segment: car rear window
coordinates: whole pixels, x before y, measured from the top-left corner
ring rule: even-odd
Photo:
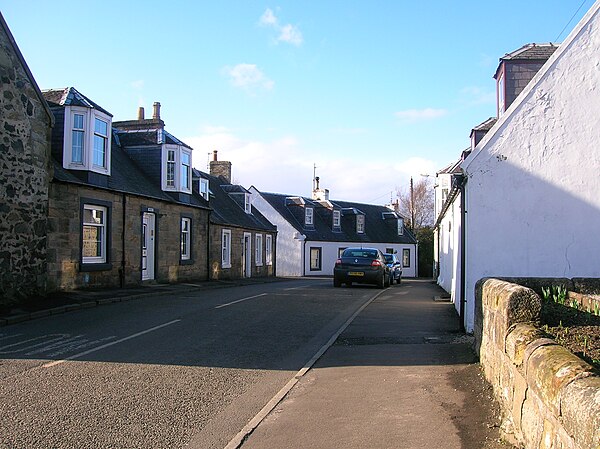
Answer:
[[[343,257],[351,257],[372,258],[377,258],[377,251],[373,250],[359,249],[348,249],[343,252]]]

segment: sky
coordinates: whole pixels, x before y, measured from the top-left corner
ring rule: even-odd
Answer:
[[[329,189],[331,199],[377,204],[389,203],[399,190],[406,192],[411,179],[433,174],[458,158],[469,145],[470,130],[496,113],[495,73],[500,57],[528,43],[562,42],[593,4],[593,0],[412,1],[398,0],[267,1],[233,0],[208,1],[80,1],[0,0],[0,9],[41,90],[72,86],[113,114],[115,121],[136,119],[138,107],[143,106],[149,119],[154,101],[159,101],[166,130],[193,148],[193,166],[204,172],[214,149],[220,160],[232,161],[232,182],[263,191],[310,196],[315,172],[320,179],[320,187]]]

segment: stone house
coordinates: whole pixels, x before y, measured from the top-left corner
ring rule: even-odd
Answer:
[[[416,277],[417,242],[411,231],[404,226],[404,219],[399,213],[385,206],[330,200],[328,189],[319,189],[319,179],[315,178],[312,198],[282,194],[261,192],[254,186],[250,188],[252,204],[271,222],[276,225],[278,230],[277,249],[278,258],[276,272],[277,276],[301,276],[332,275],[335,262],[343,250],[349,247],[360,245],[366,245],[380,249],[382,252],[397,253],[403,264],[403,276]]]
[[[51,175],[50,140],[53,117],[2,15],[0,13],[0,84],[2,88],[0,101],[0,307],[7,306],[25,297],[45,293],[47,278],[46,252],[47,234],[48,192]]]
[[[266,219],[250,201],[250,192],[241,186],[231,184],[231,162],[217,160],[217,151],[213,151],[214,156],[210,164],[210,174],[194,169],[194,186],[209,202],[211,209],[209,254],[211,279],[229,279],[274,276],[277,257],[276,247],[277,235],[277,228]]]
[[[592,145],[600,139],[597,113],[600,102],[600,73],[597,68],[597,55],[600,50],[600,3],[597,2],[558,48],[554,45],[529,45],[502,58],[496,74],[499,118],[478,142],[473,141],[470,153],[458,162],[456,173],[451,173],[452,187],[436,221],[436,229],[440,235],[447,233],[450,211],[454,210],[452,227],[462,229],[454,238],[455,255],[445,251],[444,246],[438,246],[438,259],[440,266],[438,281],[454,277],[452,295],[467,330],[473,331],[476,281],[485,277],[600,277],[600,266],[597,262],[600,247],[594,237],[600,217],[599,183],[600,155]],[[540,51],[546,51],[547,61],[540,67]],[[536,62],[528,62],[528,52],[536,52]],[[437,194],[442,195],[442,183],[438,182]],[[444,267],[452,272],[441,273]],[[450,256],[454,261],[445,261]]]
[[[192,192],[191,148],[166,132],[160,116],[160,105],[156,102],[153,119],[145,120],[143,116],[133,122],[113,122],[112,114],[70,86],[64,89],[43,91],[44,96],[57,121],[52,133],[52,154],[54,165],[54,176],[50,185],[48,222],[48,291],[82,288],[120,287],[149,282],[174,282],[204,280],[208,278],[207,246],[209,209],[208,202]]]

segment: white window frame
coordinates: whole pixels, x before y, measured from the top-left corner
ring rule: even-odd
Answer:
[[[273,262],[272,257],[272,235],[267,234],[265,237],[265,261],[266,265],[270,266]]]
[[[305,210],[305,225],[313,225],[314,221],[314,209],[311,207],[306,207]]]
[[[256,266],[262,266],[263,264],[263,235],[261,234],[256,234],[255,239],[255,262]]]
[[[247,214],[250,214],[251,212],[251,200],[250,195],[249,193],[245,193],[244,196],[244,209]]]
[[[334,210],[333,213],[333,228],[340,228],[341,226],[341,211],[337,210]]]
[[[63,159],[63,168],[71,170],[84,170],[106,175],[111,175],[111,167],[112,117],[95,109],[77,106],[66,106],[64,120]],[[105,166],[98,166],[93,163],[93,158],[95,130],[95,120],[97,119],[107,123],[107,128],[106,143]],[[82,162],[74,162],[72,159],[72,154],[74,115],[83,115],[83,131],[84,135],[83,139]]]
[[[222,260],[221,264],[223,268],[231,268],[231,230],[223,229],[222,231],[221,254]]]
[[[192,222],[191,218],[187,217],[182,217],[181,220],[181,256],[181,260],[191,260],[191,236]],[[187,230],[186,227],[186,223],[187,225]]]
[[[192,192],[191,184],[192,178],[192,154],[191,150],[180,145],[170,144],[162,144],[161,171],[161,180],[162,190],[166,191],[170,191],[188,193]],[[174,151],[174,174],[173,185],[169,185],[167,178],[169,159],[169,152]],[[190,164],[187,168],[187,173],[188,185],[184,187],[182,178],[183,162],[183,154],[190,156]]]
[[[108,209],[107,207],[91,204],[84,204],[83,208],[84,214],[87,209],[92,211],[97,210],[102,211],[103,221],[102,223],[97,223],[85,222],[84,217],[81,217],[82,246],[81,250],[82,262],[84,264],[90,264],[107,263],[107,229]],[[100,249],[100,256],[84,256],[85,235],[84,229],[88,226],[92,226],[100,229],[100,240],[101,244]]]
[[[404,222],[403,218],[399,217],[398,217],[397,221],[398,231],[398,235],[404,235]]]
[[[209,201],[209,182],[208,180],[204,178],[200,178],[200,194],[205,200]]]
[[[356,218],[356,232],[360,234],[364,233],[365,231],[365,216],[363,215],[357,215]]]
[[[504,74],[505,73],[501,72],[498,78],[497,86],[498,96],[498,109],[497,113],[499,118],[504,114],[505,110],[505,79]]]

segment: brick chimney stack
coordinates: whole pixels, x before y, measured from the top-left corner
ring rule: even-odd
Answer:
[[[138,112],[138,120],[144,120],[145,118],[145,114],[144,107],[139,107]]]
[[[153,105],[153,119],[156,120],[160,120],[160,109],[161,105],[160,102],[154,102]]]
[[[218,161],[217,154],[217,150],[213,150],[213,159],[210,163],[210,174],[214,176],[220,177],[226,181],[227,183],[231,183],[231,168],[232,164],[228,161]]]

